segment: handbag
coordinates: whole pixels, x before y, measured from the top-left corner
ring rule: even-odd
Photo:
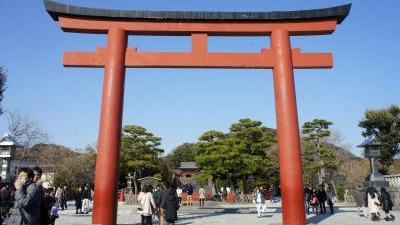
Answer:
[[[142,214],[143,213],[143,209],[142,206],[138,206],[137,211],[138,209],[137,213],[139,214]]]

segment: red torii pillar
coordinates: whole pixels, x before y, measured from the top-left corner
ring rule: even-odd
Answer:
[[[66,5],[44,0],[48,12],[65,32],[102,33],[108,35],[108,43],[106,48],[99,48],[94,52],[68,52],[64,54],[64,65],[82,67],[105,67],[101,112],[98,151],[96,166],[95,194],[92,224],[116,225],[120,143],[122,119],[125,67],[198,68],[248,68],[273,69],[275,97],[282,199],[283,225],[306,224],[303,193],[302,167],[293,68],[329,68],[333,66],[331,53],[303,53],[298,49],[291,49],[290,36],[301,35],[330,34],[335,30],[336,24],[342,22],[349,13],[350,5],[341,6],[324,9],[284,12],[155,12],[115,10],[103,10]],[[136,48],[127,48],[127,35],[179,35],[192,36],[192,52],[138,52]],[[239,36],[271,36],[271,49],[262,49],[260,53],[209,53],[207,45],[207,37],[212,35]]]

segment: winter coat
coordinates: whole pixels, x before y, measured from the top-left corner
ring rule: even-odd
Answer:
[[[386,211],[392,210],[393,205],[393,201],[392,203],[391,198],[388,192],[382,192],[380,198],[381,203],[382,207],[383,210]]]
[[[312,192],[309,188],[305,188],[304,194],[305,198],[306,203],[307,202],[310,202],[312,196]]]
[[[368,193],[367,195],[368,197],[368,207],[371,214],[373,213],[377,213],[379,212],[379,208],[380,202],[377,196],[378,195],[374,193],[373,197],[372,195]]]
[[[175,189],[171,188],[166,198],[161,207],[165,209],[166,210],[165,219],[168,222],[172,223],[176,221],[177,219],[177,211],[179,208],[179,200],[177,196],[176,191]]]
[[[82,191],[78,191],[75,196],[75,204],[76,208],[79,208],[79,210],[82,206]]]
[[[142,211],[142,215],[145,216],[151,216],[153,212],[153,210],[156,206],[151,192],[145,192],[141,199]]]
[[[41,192],[34,182],[29,184],[15,191],[15,201],[14,206],[12,210],[10,218],[7,224],[10,225],[22,225],[20,224],[29,225],[39,225],[40,218],[41,214],[40,209],[42,198]]]
[[[326,196],[328,201],[328,205],[333,205],[336,201],[336,197],[333,191],[332,190],[330,191],[326,191]]]
[[[263,204],[265,203],[265,199],[262,192],[255,192],[254,195],[254,202],[257,204]]]
[[[324,203],[327,199],[327,195],[325,191],[323,190],[318,190],[316,194],[317,198],[319,203]]]
[[[355,196],[355,202],[357,207],[361,207],[365,205],[365,197],[364,199],[365,194],[362,188],[356,188],[354,198]]]
[[[205,199],[206,198],[205,193],[206,195],[205,189],[201,187],[198,192],[199,192],[199,199]]]

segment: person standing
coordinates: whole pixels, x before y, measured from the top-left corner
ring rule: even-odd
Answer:
[[[188,206],[192,206],[193,203],[192,202],[193,188],[190,182],[187,186],[187,197],[186,201],[187,199],[187,204]]]
[[[179,202],[180,206],[181,205],[182,197],[182,190],[178,185],[177,190],[177,194]]]
[[[75,214],[81,214],[82,212],[82,188],[80,187],[78,187],[75,195],[75,202],[76,210]]]
[[[318,212],[318,204],[317,191],[313,188],[311,192],[311,196],[310,205],[312,209],[312,213],[315,213],[317,216]]]
[[[392,210],[393,204],[390,194],[388,193],[384,187],[381,187],[381,197],[380,199],[383,211],[385,212],[385,218],[383,218],[387,221],[393,221],[395,218],[396,217],[392,214],[390,214],[390,210]]]
[[[327,187],[326,190],[327,202],[328,204],[330,209],[330,213],[333,214],[334,212],[334,208],[333,206],[336,201],[336,196],[334,192],[331,187]]]
[[[275,203],[276,197],[276,189],[274,185],[272,184],[271,184],[268,190],[269,192],[270,197],[270,201],[271,203]]]
[[[311,207],[310,203],[312,195],[312,188],[310,187],[306,187],[304,191],[304,197],[306,212],[308,216],[310,213],[310,209]]]
[[[365,210],[365,204],[364,191],[360,184],[356,187],[354,195],[355,201],[355,203],[357,208],[357,212],[356,216],[358,217],[362,216],[367,217]]]
[[[57,204],[57,205],[61,206],[61,200],[63,189],[61,187],[57,187],[57,189],[55,193],[55,197]]]
[[[64,208],[66,211],[67,207],[68,193],[68,191],[67,186],[64,186],[64,187],[61,194],[61,209],[63,212]]]
[[[46,197],[43,188],[43,180],[41,179],[43,172],[43,170],[39,167],[37,166],[32,168],[33,174],[34,172],[34,177],[32,181],[40,191],[41,197],[40,212],[41,216],[40,220],[40,224],[47,225],[50,223],[50,212],[49,208],[51,208],[51,206],[47,205]]]
[[[198,193],[199,193],[199,203],[200,207],[203,206],[204,208],[204,205],[206,197],[206,193],[204,188],[202,187],[204,186],[200,186]]]
[[[320,210],[320,214],[326,214],[326,207],[325,203],[327,200],[327,195],[324,189],[324,185],[322,184],[317,187],[317,197],[319,205]]]
[[[86,214],[88,214],[90,210],[90,202],[92,199],[91,191],[88,186],[85,186],[82,192],[82,212]]]
[[[33,181],[34,175],[32,169],[23,167],[25,168],[21,168],[14,183],[15,189],[15,201],[11,216],[7,224],[10,225],[19,225],[23,224],[32,225],[40,225],[40,206],[42,199],[41,193],[39,189]]]

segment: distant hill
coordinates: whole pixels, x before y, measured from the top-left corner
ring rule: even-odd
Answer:
[[[38,165],[58,164],[64,159],[75,155],[82,154],[72,150],[66,147],[61,145],[51,144],[39,144],[34,146],[30,149],[17,149],[15,159],[20,160],[32,162]]]

